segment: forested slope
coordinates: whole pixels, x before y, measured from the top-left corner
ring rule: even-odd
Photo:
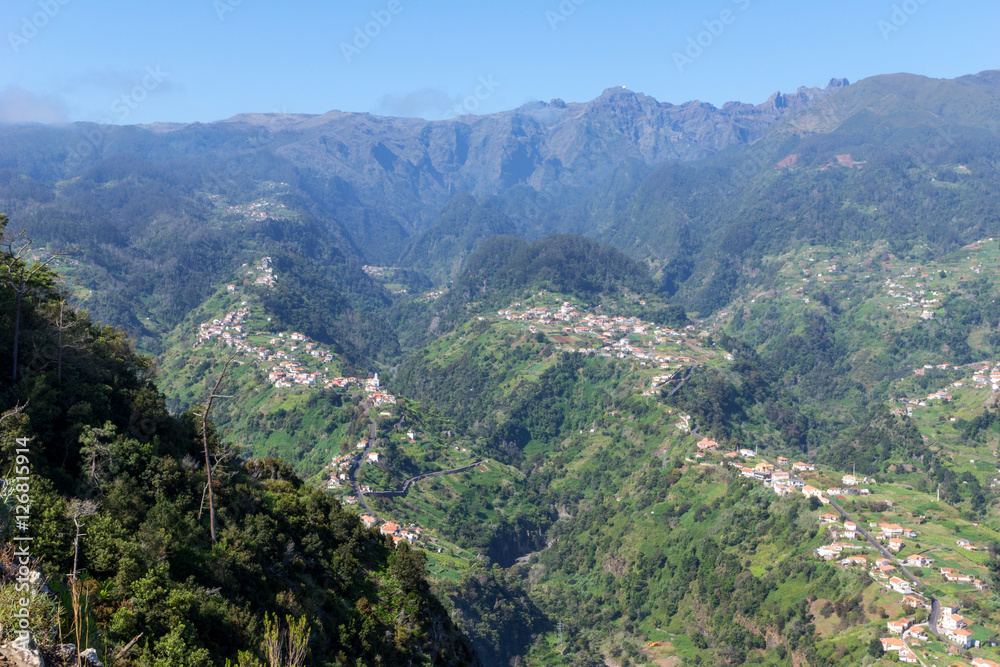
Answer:
[[[3,405],[22,409],[3,418],[0,435],[3,476],[11,478],[19,443],[28,442],[30,514],[26,526],[13,523],[14,486],[5,486],[2,529],[5,544],[16,535],[29,534],[34,567],[41,571],[52,593],[39,595],[32,606],[31,629],[43,649],[61,640],[93,648],[107,661],[138,636],[138,640],[116,665],[261,665],[269,624],[294,628],[306,654],[305,662],[280,664],[475,664],[473,649],[429,590],[423,553],[400,547],[366,528],[337,502],[301,481],[288,465],[276,459],[246,461],[234,456],[209,425],[205,444],[199,414],[169,415],[154,382],[150,361],[136,353],[123,333],[94,323],[82,314],[58,308],[62,297],[49,270],[36,272],[30,296],[21,303],[18,359],[13,359],[13,321],[5,315],[0,359],[4,372]],[[14,579],[4,577],[1,618],[10,620],[16,601]],[[214,527],[205,500],[207,455],[213,468]],[[0,308],[14,313],[13,292],[6,286],[0,292]],[[13,555],[9,547],[3,553],[7,565]],[[17,367],[18,377],[14,383],[9,369]],[[81,525],[78,543],[74,520]]]

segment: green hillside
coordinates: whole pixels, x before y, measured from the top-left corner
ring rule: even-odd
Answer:
[[[473,664],[477,661],[468,640],[456,629],[425,579],[426,556],[365,529],[357,517],[274,458],[243,460],[194,411],[172,416],[154,383],[150,359],[138,355],[121,332],[92,323],[85,315],[58,308],[64,297],[54,287],[55,276],[46,269],[34,269],[31,293],[18,304],[9,285],[0,290],[0,306],[9,313],[20,307],[19,330],[4,326],[0,354],[4,367],[20,371],[16,383],[5,377],[4,411],[0,425],[0,467],[4,474],[0,520],[5,574],[1,582],[0,611],[6,641],[12,640],[23,598],[29,606],[28,629],[45,653],[59,642],[95,649],[101,661],[123,665],[261,665],[267,657],[267,642],[281,638],[281,653],[302,652],[295,664]],[[16,577],[19,564],[41,572],[38,588]],[[40,366],[28,353],[51,348],[56,340],[58,353]],[[29,536],[30,561],[13,552]]]
[[[25,139],[0,132],[0,197],[38,233],[27,261],[75,246],[25,284],[0,271],[0,369],[4,476],[16,461],[17,437],[33,437],[34,549],[53,594],[40,597],[35,633],[50,645],[59,633],[110,658],[143,633],[115,665],[258,665],[275,622],[311,636],[306,664],[663,665],[887,665],[910,656],[928,666],[1000,659],[994,639],[1000,636],[1000,249],[996,72],[948,81],[893,75],[718,112],[740,126],[741,138],[673,160],[647,155],[673,130],[632,123],[630,91],[610,90],[586,110],[572,145],[604,152],[590,167],[538,139],[548,132],[523,110],[506,117],[522,145],[459,125],[342,116],[284,118],[300,135],[253,115],[209,128],[115,131],[108,143],[121,148],[77,168],[30,167],[58,142],[23,150]],[[1,581],[0,624],[12,623],[14,578]],[[930,624],[942,606],[976,646]],[[611,110],[632,135],[587,121]],[[643,99],[645,119],[681,113]],[[125,331],[93,323],[122,325],[155,360],[135,353]],[[398,154],[411,138],[431,152]],[[78,543],[70,509],[87,526]],[[73,618],[73,590],[88,594]],[[538,104],[555,118],[569,107]],[[892,640],[913,621],[904,646]],[[17,271],[16,249],[1,255]],[[5,520],[5,545],[18,525]]]

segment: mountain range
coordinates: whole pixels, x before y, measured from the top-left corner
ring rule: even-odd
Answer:
[[[0,416],[0,460],[7,461],[19,438],[35,438],[40,567],[58,596],[99,591],[77,608],[73,638],[129,665],[258,666],[275,632],[309,644],[311,664],[476,664],[494,665],[713,664],[820,665],[885,663],[886,620],[914,621],[933,636],[914,650],[951,662],[959,649],[929,628],[942,603],[963,611],[979,658],[1000,658],[988,645],[1000,625],[1000,540],[995,471],[1000,469],[1000,306],[994,297],[1000,284],[1000,72],[985,72],[946,81],[899,73],[774,95],[763,104],[672,105],[617,87],[586,103],[538,102],[498,114],[429,121],[358,114],[245,114],[210,124],[0,126],[0,210],[33,241],[26,259],[66,250],[28,285],[0,284],[0,305],[17,316],[0,320],[0,397],[15,410]],[[896,556],[844,535],[853,522],[910,532]],[[907,567],[920,609],[907,607],[879,556],[934,564]],[[823,562],[838,549],[858,549],[870,570]],[[64,627],[52,595],[34,617]],[[64,577],[79,557],[87,578]],[[0,512],[0,537],[15,528]]]

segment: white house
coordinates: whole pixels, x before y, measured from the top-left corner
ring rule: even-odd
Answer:
[[[898,577],[891,577],[889,581],[890,587],[895,591],[904,595],[912,593],[912,590],[909,581]]]
[[[949,630],[964,629],[968,624],[966,619],[958,614],[950,613],[942,613],[940,620],[940,626],[942,629]]]
[[[962,648],[969,648],[973,645],[972,632],[968,630],[960,628],[960,629],[949,630],[945,633],[949,641]]]

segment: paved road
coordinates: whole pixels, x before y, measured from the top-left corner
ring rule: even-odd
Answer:
[[[365,497],[356,478],[356,472],[366,459],[375,442],[376,425],[373,419],[369,419],[369,438],[366,446],[356,464],[350,468],[349,473],[351,483],[354,489],[355,494],[360,504],[368,514],[372,515],[377,521],[383,520],[368,507]]]
[[[367,504],[365,494],[358,483],[356,474],[359,467],[363,465],[375,443],[376,427],[375,420],[369,419],[369,436],[367,444],[354,466],[350,467],[349,474],[351,483],[359,503],[365,511],[379,521],[383,521]],[[450,470],[425,473],[405,480],[401,490],[381,492],[371,492],[367,495],[375,497],[382,497],[405,496],[410,485],[422,479],[430,477],[456,474],[468,470],[488,461],[484,459],[469,465]]]
[[[854,521],[858,529],[876,549],[888,559],[896,564],[907,579],[913,584],[915,588],[925,586],[920,580],[912,575],[906,567],[892,554],[879,543],[860,522],[856,521],[838,504],[830,498],[830,505],[846,520]],[[940,603],[935,596],[927,594],[926,597],[930,598],[932,605],[929,621],[929,629],[935,636],[940,637],[937,624],[937,619],[940,612]],[[760,457],[765,461],[777,467],[774,463],[764,457]]]
[[[879,543],[874,538],[861,523],[855,521],[859,532],[863,534],[874,547],[888,559],[894,562],[915,587],[922,587],[923,583],[911,574],[903,564],[893,555],[889,552]],[[932,595],[926,595],[931,599],[932,607],[930,618],[929,628],[932,634],[939,637],[939,634],[936,621],[940,610],[940,602]],[[830,504],[844,519],[853,521],[849,514],[835,502],[831,499]]]
[[[668,393],[668,397],[672,396],[681,389],[687,380],[692,374],[694,369],[694,365],[689,367],[687,375],[683,378],[682,378],[680,382],[673,390]]]
[[[941,609],[940,601],[935,596],[929,596],[932,601],[932,608],[929,620],[930,629],[934,635],[940,637],[940,633],[938,631],[938,620],[940,615]]]
[[[486,458],[471,464],[453,469],[442,471],[437,471],[426,473],[407,479],[404,483],[402,489],[393,491],[370,492],[369,495],[377,497],[384,497],[405,496],[410,485],[420,480],[431,477],[449,475],[464,472],[487,462]]]

